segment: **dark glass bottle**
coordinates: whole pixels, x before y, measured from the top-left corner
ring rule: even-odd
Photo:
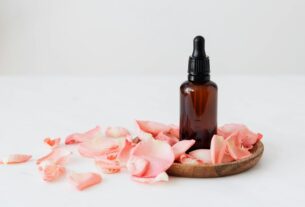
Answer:
[[[189,139],[194,139],[197,141],[189,151],[197,149],[209,149],[212,137],[217,131],[217,85],[210,80],[210,65],[208,56],[206,56],[204,48],[204,38],[200,36],[194,37],[194,48],[192,56],[189,57],[188,76],[188,81],[181,84],[180,91],[180,140]]]

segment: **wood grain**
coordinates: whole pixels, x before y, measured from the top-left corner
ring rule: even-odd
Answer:
[[[228,163],[216,164],[210,164],[194,165],[188,164],[174,163],[167,171],[168,174],[172,176],[186,177],[199,178],[208,178],[219,177],[237,174],[245,171],[255,166],[258,162],[262,156],[264,150],[264,146],[262,142],[258,142],[251,150],[252,155],[244,159]]]

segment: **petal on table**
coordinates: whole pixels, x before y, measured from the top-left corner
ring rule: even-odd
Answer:
[[[196,159],[197,160],[201,161],[201,163],[210,163],[212,162],[211,155],[211,150],[207,149],[199,149],[189,152],[189,154],[191,157]],[[181,160],[181,157],[180,158]]]
[[[239,137],[235,135],[237,134],[233,134],[226,139],[227,144],[227,148],[229,153],[232,157],[235,160],[239,160],[247,157],[251,155],[251,154],[248,149],[244,148],[243,147],[240,143]]]
[[[98,184],[102,181],[102,177],[99,174],[95,173],[87,172],[89,173],[82,173],[70,172],[68,176],[69,181],[79,190],[83,190],[94,185]]]
[[[213,164],[217,164],[221,163],[226,149],[226,142],[223,137],[218,135],[214,135],[212,138],[211,143],[211,159]]]
[[[109,154],[114,153],[118,153],[120,146],[120,142],[119,144],[118,140],[110,138],[102,138],[98,137],[82,143],[78,145],[78,150],[80,154],[81,155],[85,157],[92,158]]]
[[[160,132],[155,138],[157,140],[164,141],[168,143],[168,144],[172,146],[178,142],[179,142],[179,139],[178,138],[174,136],[169,133],[164,132]]]
[[[175,156],[175,159],[177,159],[189,149],[195,144],[195,140],[183,140],[176,143],[176,144],[172,146],[173,151]]]
[[[170,179],[169,178],[166,172],[163,172],[161,173],[155,177],[150,178],[146,178],[134,176],[132,176],[132,178],[134,181],[148,184],[151,184],[159,182],[166,182]]]
[[[137,124],[142,131],[152,134],[154,136],[161,132],[168,132],[171,128],[167,125],[161,123],[150,121],[146,121],[136,120]]]
[[[143,177],[155,177],[161,173],[166,171],[172,164],[174,161],[174,154],[172,149],[170,145],[165,142],[159,141],[160,140],[149,139],[151,140],[143,141],[139,142],[132,150],[130,154],[131,157],[134,156],[145,160],[149,162],[148,168],[142,176]]]
[[[101,127],[97,126],[96,127],[86,132],[82,133],[74,133],[66,137],[65,144],[72,144],[81,143],[89,140],[97,136],[101,136],[101,133],[100,128]]]
[[[95,161],[96,167],[103,172],[108,174],[112,174],[120,172],[121,168],[121,166],[119,160],[115,159],[108,159],[105,157],[99,157],[101,158],[96,158]]]
[[[65,165],[69,159],[72,153],[71,151],[64,149],[66,148],[60,147],[56,147],[58,148],[52,148],[52,151],[48,154],[47,155],[40,158],[35,163],[39,165],[44,162],[60,165]]]
[[[44,143],[50,146],[50,147],[54,147],[54,148],[59,146],[60,144],[61,139],[59,138],[55,138],[53,139],[48,137],[44,139]]]
[[[39,169],[42,172],[43,176],[43,180],[47,181],[48,182],[52,182],[57,180],[62,177],[65,173],[66,171],[64,166],[57,164],[48,164],[44,166],[40,166]]]
[[[117,159],[120,161],[121,165],[125,165],[127,162],[130,156],[131,151],[135,145],[136,144],[134,144],[126,139],[124,145],[120,151],[118,152]]]
[[[195,165],[201,164],[205,163],[203,162],[202,161],[195,158],[188,154],[183,154],[181,155],[180,155],[179,159],[178,159],[181,164],[190,164]]]
[[[140,177],[143,176],[145,174],[149,166],[149,162],[145,159],[140,157],[135,156],[131,156],[128,161],[127,164],[127,168],[133,177],[134,176]]]
[[[108,127],[105,132],[106,137],[112,137],[116,138],[121,137],[125,137],[130,135],[129,131],[125,128],[121,127]]]
[[[26,162],[31,159],[32,156],[31,155],[23,154],[13,154],[6,157],[2,158],[0,158],[0,164],[15,164],[22,163]]]

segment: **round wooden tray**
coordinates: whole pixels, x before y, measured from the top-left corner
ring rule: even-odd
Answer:
[[[245,171],[251,168],[256,165],[262,156],[264,150],[264,146],[262,142],[258,142],[251,150],[252,155],[244,159],[228,163],[216,164],[207,164],[197,165],[187,164],[175,163],[166,171],[169,175],[182,177],[203,178],[209,178],[226,176],[240,173]]]

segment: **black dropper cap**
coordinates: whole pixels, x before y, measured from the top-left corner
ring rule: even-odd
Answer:
[[[210,57],[206,56],[205,49],[205,41],[203,37],[201,36],[196,36],[193,41],[193,52],[192,56],[189,57],[188,72],[188,79],[191,81],[199,82],[209,80],[210,78],[210,69],[209,58]]]

